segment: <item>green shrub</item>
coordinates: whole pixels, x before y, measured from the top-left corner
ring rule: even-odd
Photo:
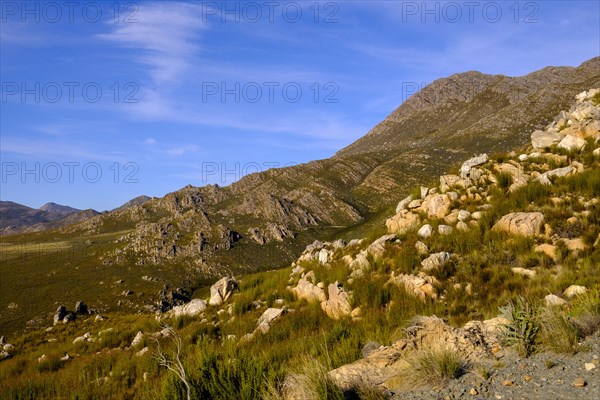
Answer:
[[[526,357],[530,356],[535,351],[537,337],[539,330],[538,315],[538,311],[537,307],[531,304],[524,298],[519,296],[516,303],[510,302],[505,306],[499,308],[503,317],[510,321],[504,328],[504,334],[503,339],[506,344],[516,347],[520,354]]]

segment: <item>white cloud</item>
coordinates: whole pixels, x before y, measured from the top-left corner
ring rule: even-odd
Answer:
[[[137,23],[129,23],[117,24],[111,33],[96,35],[101,39],[112,42],[123,47],[135,49],[139,51],[135,56],[135,60],[148,66],[154,83],[158,85],[176,82],[181,78],[183,73],[188,69],[199,50],[197,39],[200,31],[206,27],[202,20],[200,6],[186,3],[169,2],[167,3],[140,3],[139,11],[136,15]]]

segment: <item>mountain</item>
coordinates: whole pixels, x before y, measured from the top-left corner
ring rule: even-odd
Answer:
[[[151,197],[143,195],[140,195],[130,200],[118,207],[112,210],[113,211],[120,211],[137,205],[141,205],[152,199]]]
[[[60,226],[81,222],[86,219],[100,214],[93,210],[86,210],[84,211],[50,202],[44,205],[38,209],[34,209],[17,203],[8,201],[0,201],[0,235],[7,235],[56,228]]]
[[[569,108],[576,93],[600,86],[600,60],[600,56],[577,67],[549,67],[522,77],[492,76],[474,72],[453,75],[436,81],[411,97],[365,136],[328,159],[249,175],[226,187],[211,185],[203,187],[187,186],[162,198],[154,198],[143,203],[95,216],[79,223],[44,232],[5,236],[2,241],[7,247],[1,264],[19,267],[4,269],[0,290],[10,290],[12,299],[0,298],[0,310],[10,303],[36,303],[38,310],[29,309],[22,315],[9,316],[5,323],[21,327],[41,311],[47,312],[60,302],[73,302],[84,297],[101,309],[153,310],[183,293],[206,290],[206,286],[221,276],[280,268],[294,261],[308,244],[319,239],[364,237],[383,230],[386,217],[393,211],[398,200],[404,197],[418,184],[427,184],[474,154],[506,152],[529,143],[532,130],[546,126],[560,110]],[[57,298],[50,298],[47,293],[55,293]]]
[[[39,208],[39,209],[46,212],[58,215],[62,215],[66,216],[74,213],[80,211],[80,210],[67,206],[59,205],[55,203],[50,202]]]
[[[224,188],[216,186],[197,187],[189,186],[159,199],[152,199],[143,204],[97,217],[80,225],[66,228],[66,232],[88,235],[110,231],[115,225],[130,230],[118,238],[119,248],[105,256],[111,262],[120,264],[132,261],[138,264],[176,263],[202,267],[206,274],[220,275],[222,268],[249,270],[276,267],[289,260],[307,243],[323,235],[355,230],[383,212],[415,182],[437,176],[459,161],[476,153],[507,151],[528,141],[531,129],[546,125],[558,111],[567,107],[575,94],[600,83],[600,58],[595,58],[577,67],[548,67],[522,77],[512,77],[469,72],[437,80],[407,100],[365,136],[330,158],[287,168],[275,169],[247,176]]]

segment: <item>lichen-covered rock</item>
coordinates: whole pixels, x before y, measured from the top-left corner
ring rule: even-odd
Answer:
[[[559,143],[564,136],[557,132],[549,131],[535,130],[531,135],[531,143],[534,149],[543,149],[554,145]]]
[[[180,317],[184,316],[193,317],[201,314],[207,307],[207,301],[200,299],[192,299],[189,303],[182,305],[176,306],[166,314],[169,317]]]
[[[436,299],[437,295],[434,285],[438,284],[437,278],[421,273],[417,275],[401,274],[396,277],[393,272],[389,282],[405,288],[408,293],[412,294],[424,302],[427,298]]]
[[[470,173],[472,168],[478,166],[487,162],[488,158],[487,154],[481,154],[477,156],[467,160],[462,165],[460,169],[461,178],[465,179],[470,178]]]
[[[446,194],[433,194],[427,196],[423,201],[420,210],[424,212],[431,218],[443,218],[449,213],[450,209],[451,202],[449,196]]]
[[[309,302],[313,302],[315,301],[322,302],[326,301],[326,296],[324,290],[311,282],[305,277],[304,277],[299,280],[297,285],[292,290],[293,292],[298,298],[307,300]]]
[[[350,315],[352,311],[350,294],[344,290],[341,284],[337,281],[328,286],[328,300],[321,303],[321,307],[328,316],[333,319],[338,319]]]
[[[420,220],[417,214],[415,214],[406,210],[402,210],[401,212],[390,218],[386,220],[386,224],[388,232],[392,233],[403,234],[415,228],[420,224]]]
[[[433,270],[442,267],[451,260],[452,254],[448,252],[440,252],[432,254],[421,262],[422,268],[425,272]]]

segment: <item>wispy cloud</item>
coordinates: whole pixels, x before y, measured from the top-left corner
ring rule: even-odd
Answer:
[[[186,3],[169,2],[167,3],[141,3],[136,18],[139,22],[115,25],[113,31],[109,33],[97,35],[100,39],[115,43],[120,46],[137,50],[134,56],[136,61],[148,66],[154,83],[159,85],[178,81],[191,64],[199,51],[198,38],[199,32],[206,27],[201,18],[201,10],[199,6]]]

